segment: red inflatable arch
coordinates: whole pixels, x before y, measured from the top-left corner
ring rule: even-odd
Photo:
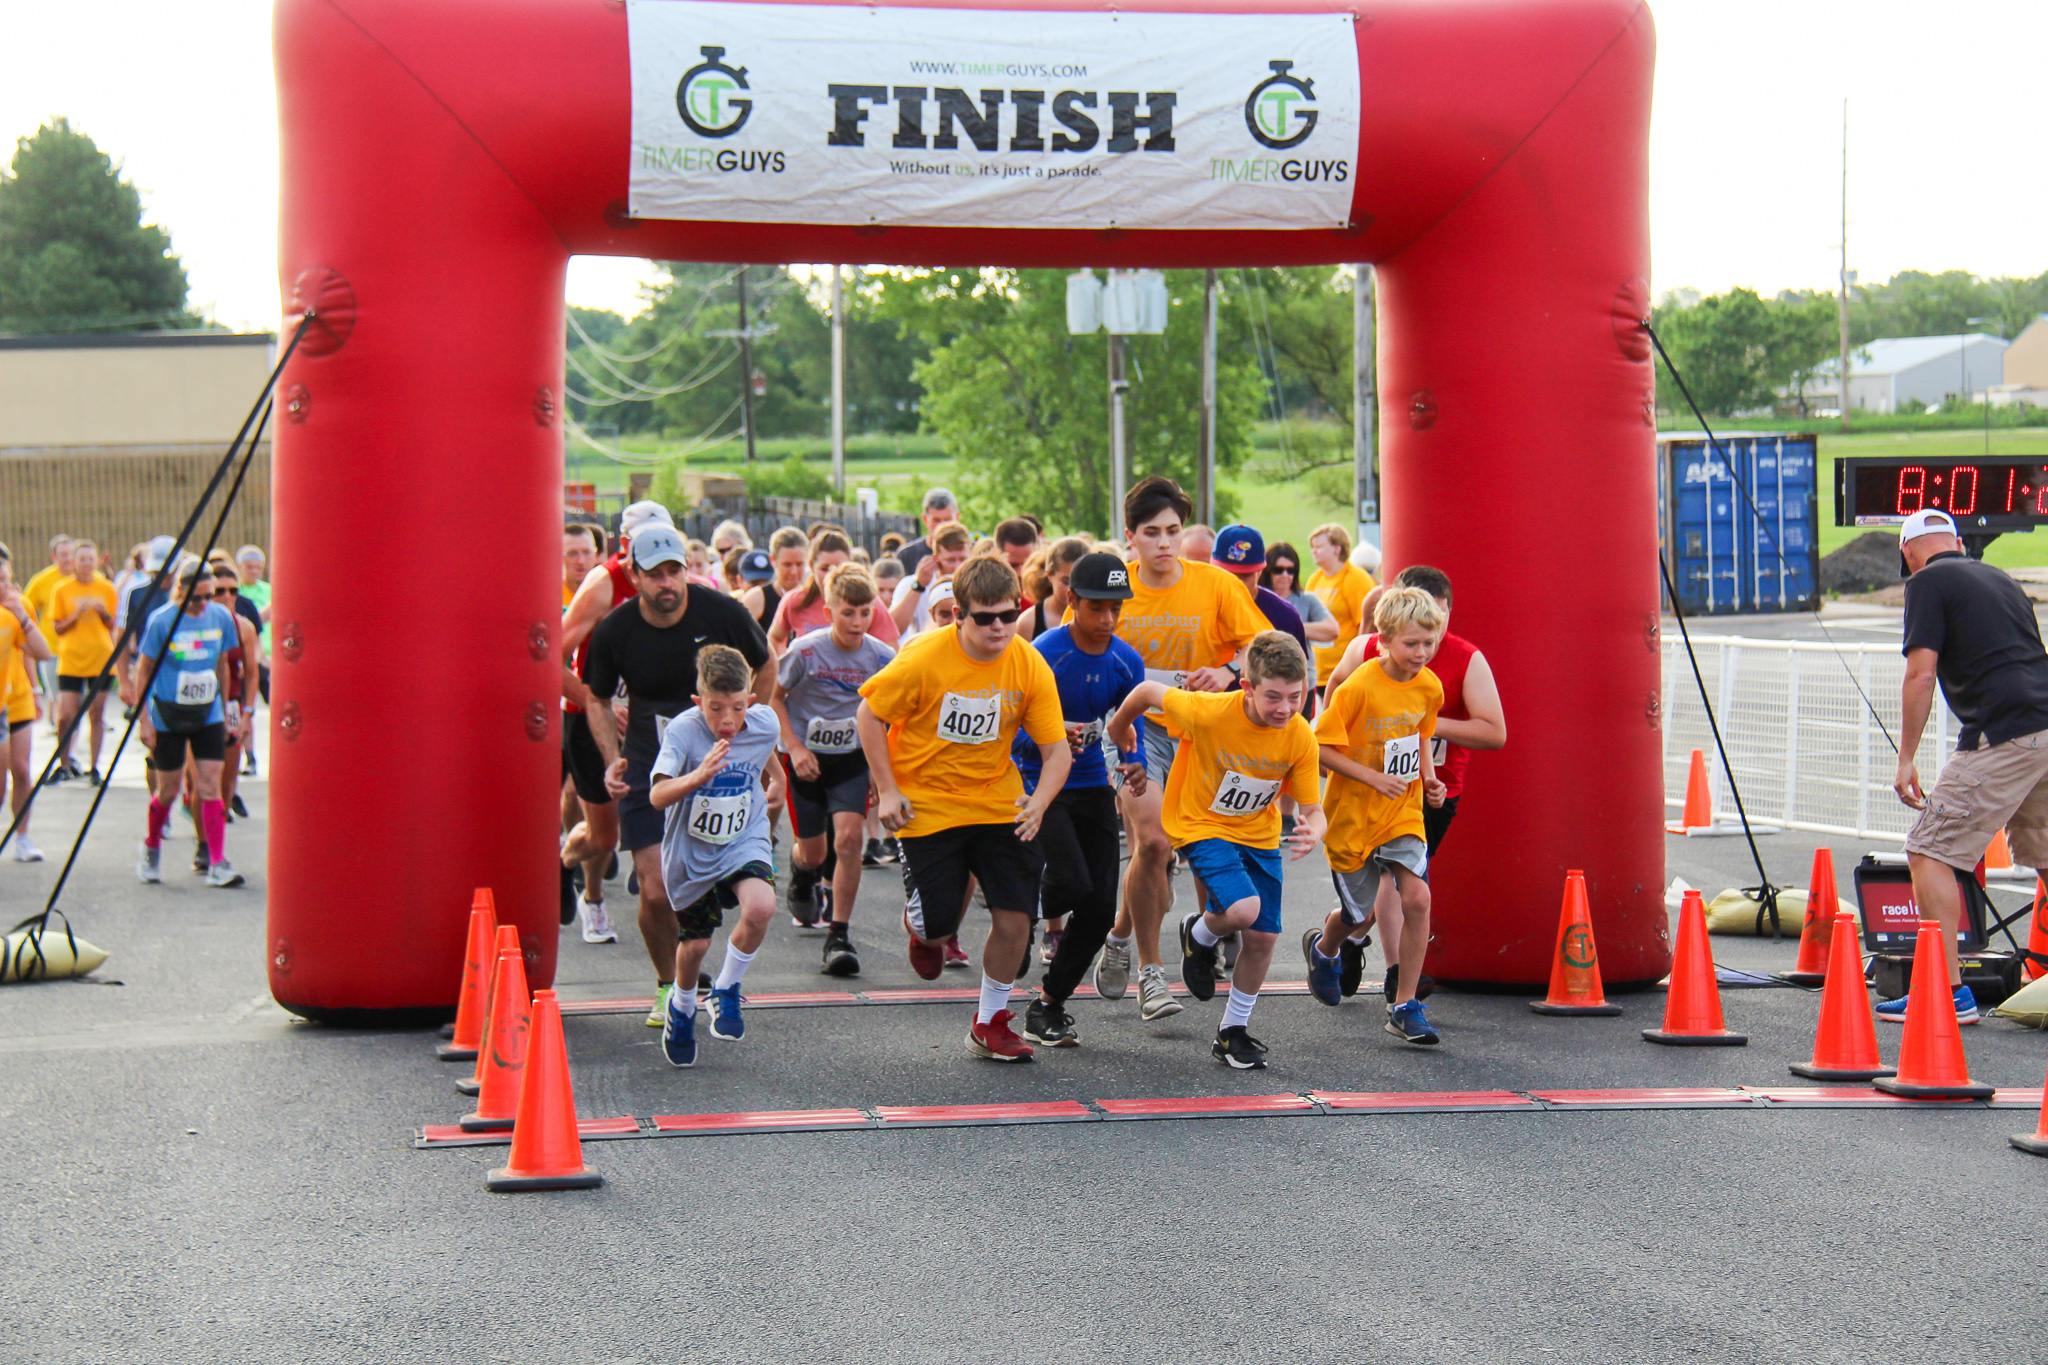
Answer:
[[[1303,230],[1065,230],[638,220],[627,214],[630,104],[627,8],[616,0],[279,0],[274,23],[283,144],[281,278],[290,323],[310,307],[317,318],[283,377],[275,462],[275,699],[267,944],[274,997],[300,1014],[338,1019],[452,1006],[473,886],[493,886],[501,921],[520,925],[535,987],[554,980],[556,931],[557,651],[565,264],[572,253],[709,261],[1192,267],[1373,261],[1379,265],[1387,559],[1441,565],[1458,584],[1457,627],[1489,653],[1512,716],[1512,747],[1478,759],[1452,851],[1437,876],[1437,976],[1509,985],[1546,978],[1565,869],[1584,868],[1608,981],[1647,982],[1666,972],[1650,363],[1636,322],[1647,309],[1646,143],[1654,43],[1650,13],[1635,0],[1389,0],[1355,8],[1360,124],[1349,226]],[[954,4],[955,8],[1090,13],[1339,14],[1354,7],[1313,1]],[[825,10],[789,4],[791,31]]]

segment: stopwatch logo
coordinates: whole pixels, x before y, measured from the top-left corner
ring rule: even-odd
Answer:
[[[1244,105],[1245,123],[1253,138],[1266,147],[1281,150],[1298,146],[1312,134],[1317,122],[1312,79],[1296,77],[1289,73],[1294,63],[1288,60],[1270,60],[1269,65],[1272,74],[1253,88]]]
[[[726,48],[707,45],[700,48],[705,61],[685,72],[677,88],[676,101],[680,117],[693,132],[706,138],[722,138],[738,133],[750,116],[754,101],[734,94],[749,89],[744,66],[736,68],[722,63]]]

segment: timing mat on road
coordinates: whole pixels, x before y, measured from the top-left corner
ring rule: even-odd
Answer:
[[[745,994],[742,998],[747,1009],[821,1008],[872,1005],[887,1006],[976,1002],[981,996],[977,987]],[[563,1017],[650,1012],[655,1003],[652,997],[559,1002]],[[1309,994],[1306,982],[1267,982],[1261,989],[1260,996],[1297,996]],[[1070,999],[1100,999],[1092,985],[1077,987]],[[1012,999],[1035,996],[1035,989],[1021,984],[1012,987]],[[1171,989],[1177,997],[1190,994],[1184,984],[1172,983]]]
[[[2041,1107],[2042,1089],[2001,1089],[1988,1101],[1911,1100],[1867,1087],[1840,1087],[1506,1090],[1446,1092],[1337,1092],[1317,1090],[1269,1095],[1051,1101],[1030,1103],[858,1107],[733,1113],[682,1114],[579,1120],[579,1134],[583,1141],[776,1133],[1237,1118],[1508,1112],[1538,1113],[1637,1110],[1989,1109]],[[414,1148],[507,1145],[510,1132],[469,1133],[454,1125],[430,1125],[414,1132]]]

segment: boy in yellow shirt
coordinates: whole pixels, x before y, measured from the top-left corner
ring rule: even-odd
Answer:
[[[1297,643],[1283,632],[1268,630],[1254,636],[1244,653],[1242,692],[1187,692],[1150,679],[1133,688],[1108,724],[1107,735],[1124,752],[1136,747],[1131,725],[1139,713],[1157,708],[1180,737],[1164,792],[1163,823],[1168,835],[1208,890],[1209,906],[1182,920],[1182,977],[1193,997],[1205,1001],[1214,998],[1221,937],[1240,932],[1243,945],[1233,972],[1227,1008],[1211,1054],[1236,1069],[1264,1068],[1266,1047],[1248,1034],[1248,1023],[1282,926],[1281,820],[1277,802],[1284,789],[1300,806],[1295,828],[1286,841],[1292,860],[1306,855],[1324,835],[1315,737],[1300,713],[1307,689],[1307,659]]]
[[[1017,575],[1002,558],[975,558],[963,564],[951,582],[961,611],[958,625],[923,630],[861,686],[856,725],[877,793],[876,809],[884,827],[898,836],[909,895],[905,913],[911,966],[925,980],[937,979],[944,965],[944,941],[958,932],[973,880],[979,882],[991,912],[978,1010],[965,1044],[974,1055],[1002,1062],[1029,1061],[1034,1052],[1015,1031],[1008,1001],[1038,914],[1041,863],[1030,843],[1068,776],[1072,758],[1055,676],[1042,655],[1016,633],[1022,593]],[[1038,745],[1043,765],[1036,791],[1028,796],[1011,753],[1019,729]]]
[[[99,573],[97,548],[92,541],[80,540],[74,543],[71,576],[58,580],[49,597],[57,656],[58,716],[63,769],[78,776],[71,748],[78,712],[85,709],[90,723],[88,785],[97,785],[100,779],[97,766],[104,740],[104,710],[109,679],[102,673],[115,648],[111,631],[118,603],[111,582]]]
[[[1327,854],[1340,902],[1320,930],[1310,929],[1302,936],[1311,992],[1326,1005],[1342,1003],[1339,950],[1347,935],[1371,918],[1383,872],[1394,875],[1403,913],[1396,992],[1384,1027],[1412,1046],[1434,1046],[1440,1041],[1416,992],[1429,939],[1429,895],[1423,802],[1442,803],[1446,789],[1436,775],[1430,746],[1444,690],[1427,666],[1442,641],[1448,618],[1433,598],[1419,588],[1400,587],[1384,593],[1373,614],[1382,654],[1359,667],[1331,696],[1314,729],[1323,767],[1331,773],[1328,796],[1330,810]]]

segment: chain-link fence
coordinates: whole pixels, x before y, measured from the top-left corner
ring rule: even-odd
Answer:
[[[1915,815],[1891,791],[1897,756],[1885,728],[1897,740],[1904,661],[1896,645],[1767,640],[1694,635],[1692,644],[1751,821],[1830,834],[1902,841]],[[1682,642],[1674,629],[1664,635],[1662,740],[1668,808],[1682,809],[1692,749],[1704,750],[1717,821],[1733,821],[1735,812]],[[1930,787],[1954,747],[1956,726],[1937,688],[1934,709],[1916,757],[1923,785]],[[1885,726],[1881,728],[1857,693],[1859,684]]]

